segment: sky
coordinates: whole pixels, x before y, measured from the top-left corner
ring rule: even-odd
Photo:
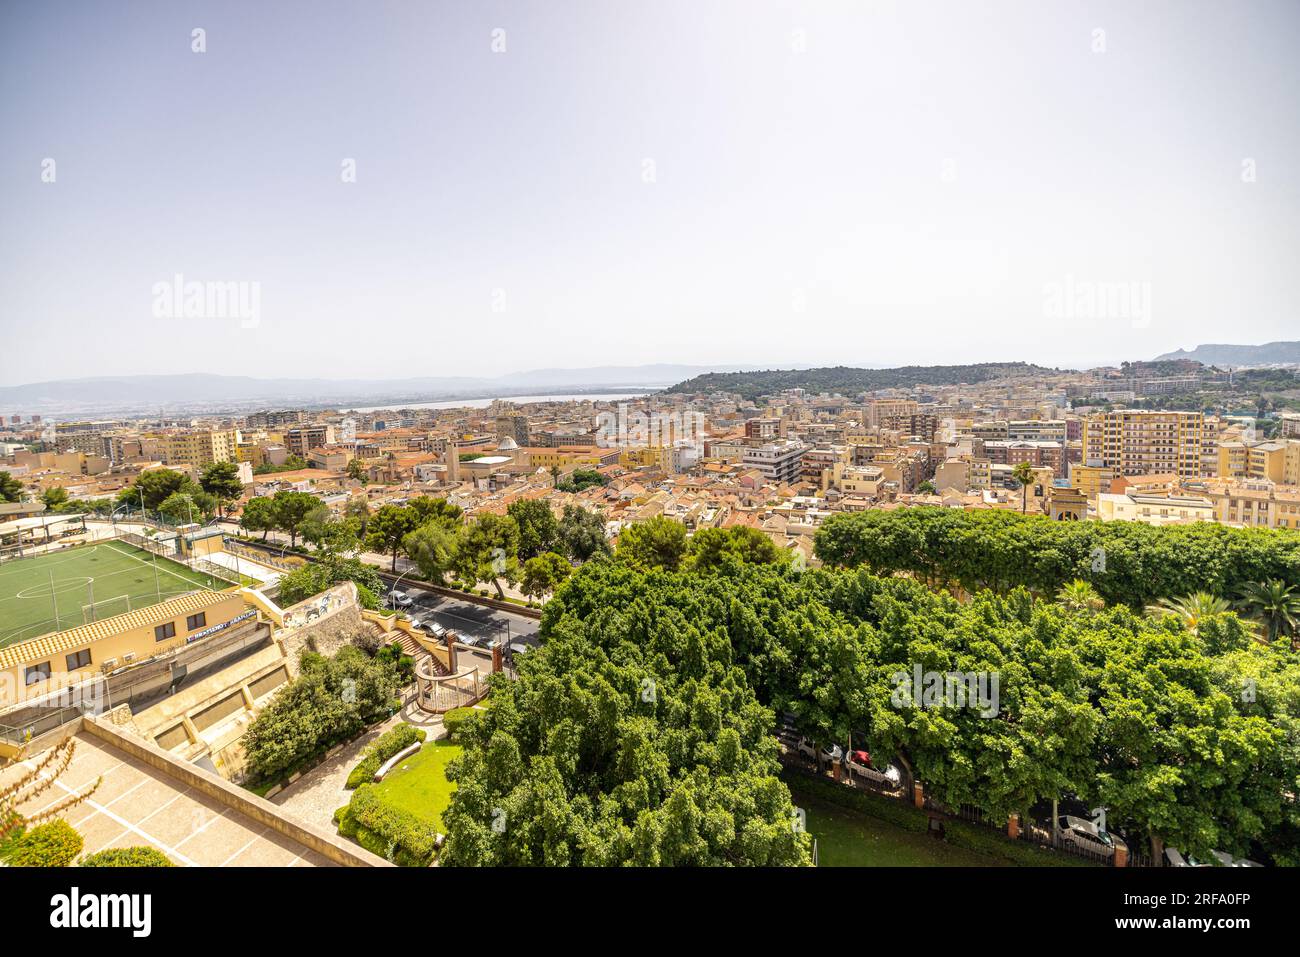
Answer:
[[[776,366],[943,364],[1016,359],[1072,368],[1146,357],[1199,343],[1300,339],[1300,56],[1300,5],[1293,2],[1009,2],[769,2],[762,0],[541,0],[529,2],[6,2],[0,6],[0,385],[95,375],[204,372],[289,377],[484,376],[537,368],[675,362]]]

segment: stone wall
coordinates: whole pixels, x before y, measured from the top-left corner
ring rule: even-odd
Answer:
[[[303,650],[310,650],[329,657],[370,628],[362,619],[362,608],[358,602],[355,584],[346,581],[321,594],[305,600],[284,611],[284,626],[277,635],[289,664],[291,678],[297,676],[299,656]]]

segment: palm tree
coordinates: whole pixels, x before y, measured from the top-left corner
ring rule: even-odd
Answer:
[[[1105,603],[1092,584],[1081,579],[1077,579],[1061,587],[1057,595],[1057,600],[1059,604],[1071,611],[1079,612],[1088,611],[1099,611],[1105,607]]]
[[[1242,589],[1240,600],[1236,603],[1237,607],[1265,626],[1267,639],[1271,641],[1280,636],[1295,634],[1300,618],[1300,593],[1280,579],[1274,579],[1263,582],[1247,583]]]
[[[1151,617],[1162,617],[1169,614],[1176,615],[1191,634],[1196,635],[1201,621],[1210,616],[1226,613],[1232,609],[1227,600],[1207,592],[1197,592],[1180,598],[1164,598],[1146,607],[1146,614]]]
[[[1022,487],[1022,515],[1027,512],[1027,491],[1029,486],[1034,483],[1036,476],[1033,466],[1026,462],[1020,462],[1012,469],[1012,476]]]

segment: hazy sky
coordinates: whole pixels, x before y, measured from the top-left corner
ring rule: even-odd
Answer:
[[[531,2],[8,2],[0,19],[0,384],[99,374],[205,371],[259,375],[488,375],[538,367],[657,362],[881,365],[1023,359],[1076,367],[1204,343],[1300,338],[1300,55],[1300,4],[1293,2],[767,2],[763,0],[535,0]],[[156,285],[244,282],[257,310],[168,316]]]

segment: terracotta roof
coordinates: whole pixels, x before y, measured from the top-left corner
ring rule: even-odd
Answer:
[[[132,629],[160,624],[211,606],[214,602],[230,597],[225,593],[200,590],[129,612],[66,630],[49,634],[0,648],[0,668],[8,668],[22,663],[53,656]]]

